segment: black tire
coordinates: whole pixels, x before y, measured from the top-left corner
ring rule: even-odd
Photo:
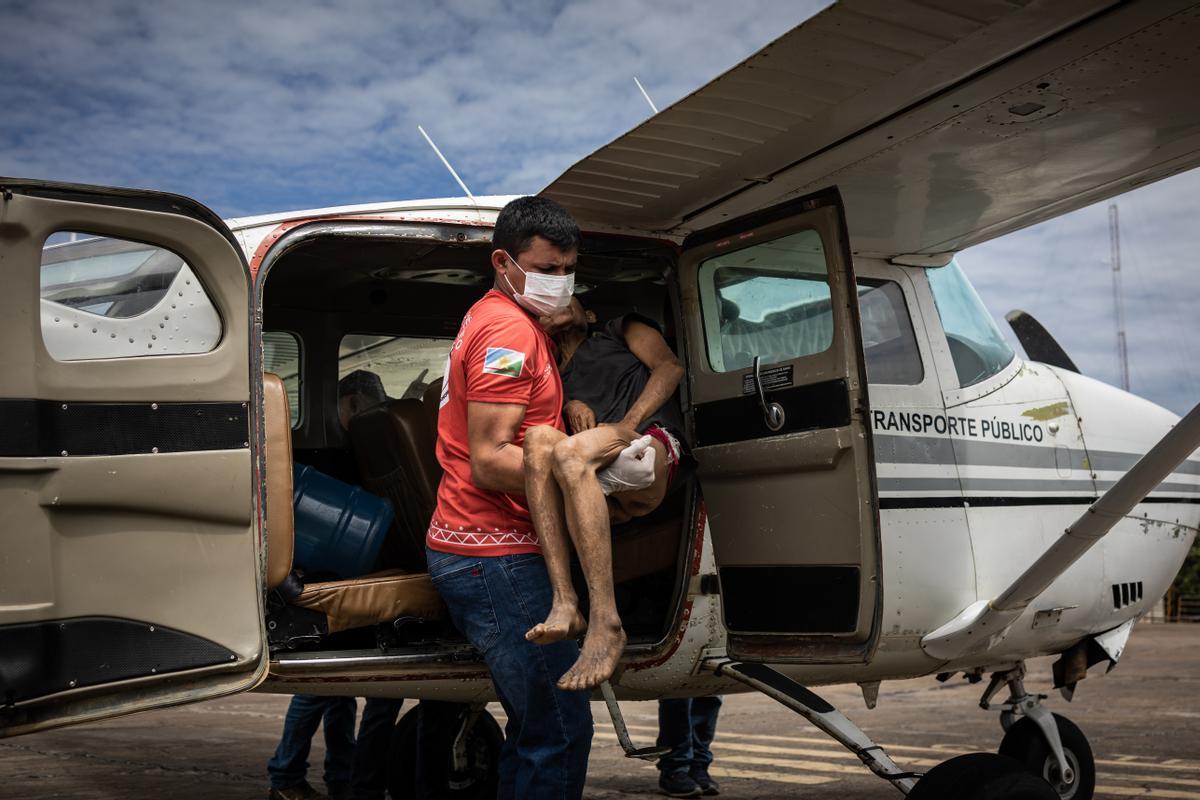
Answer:
[[[463,704],[424,701],[404,715],[397,724],[392,739],[388,777],[388,791],[394,798],[419,798],[423,800],[493,800],[497,794],[500,751],[505,737],[496,721],[486,710],[477,717],[467,736],[467,769],[456,772],[453,767],[453,745],[469,707]],[[423,786],[417,786],[418,758],[423,765]]]
[[[1059,778],[1057,764],[1045,739],[1036,723],[1028,717],[1023,717],[1011,726],[1001,742],[999,753],[1014,758],[1023,764],[1029,772],[1043,778],[1054,788],[1060,800],[1092,800],[1096,779],[1094,757],[1087,739],[1077,726],[1067,718],[1054,714],[1066,758],[1075,773],[1075,781],[1069,785],[1063,784]]]
[[[1045,781],[1028,773],[1020,762],[1006,756],[989,753],[972,753],[955,757],[936,766],[920,779],[907,800],[1057,800],[1057,793]]]

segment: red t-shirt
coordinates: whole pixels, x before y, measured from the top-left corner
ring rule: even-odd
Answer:
[[[524,494],[511,495],[479,488],[472,483],[467,425],[467,402],[513,403],[526,406],[526,413],[513,444],[521,445],[527,428],[545,424],[564,431],[561,415],[563,391],[551,340],[532,317],[504,294],[493,289],[471,307],[463,320],[447,362],[438,418],[437,457],[444,471],[438,490],[437,503],[427,536],[427,545],[434,550],[458,554],[491,556],[541,552]]]

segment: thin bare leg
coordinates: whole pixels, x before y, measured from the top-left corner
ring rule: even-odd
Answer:
[[[571,581],[568,536],[565,522],[562,493],[553,472],[553,452],[556,444],[567,438],[563,432],[548,426],[538,426],[527,431],[523,445],[526,489],[533,524],[541,545],[552,589],[552,607],[545,621],[534,626],[524,635],[527,640],[543,645],[578,637],[586,629],[586,623],[578,609],[578,598]]]
[[[589,592],[589,611],[588,628],[579,659],[558,681],[559,689],[574,690],[593,688],[612,676],[624,648],[626,637],[616,608],[612,568],[611,534],[608,503],[596,477],[596,471],[611,462],[637,434],[610,426],[589,430],[560,442],[554,449],[554,471],[563,495],[569,531],[580,559]]]

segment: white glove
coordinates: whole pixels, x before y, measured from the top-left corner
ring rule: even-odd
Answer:
[[[655,461],[656,451],[651,447],[652,436],[646,435],[635,440],[622,450],[614,462],[596,474],[605,496],[618,492],[630,491],[647,488],[655,481]]]

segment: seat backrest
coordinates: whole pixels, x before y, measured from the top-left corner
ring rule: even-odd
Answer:
[[[422,400],[397,398],[365,410],[352,418],[349,428],[351,441],[364,488],[391,501],[395,515],[393,533],[384,544],[384,566],[400,568],[416,572],[426,572],[424,549],[425,535],[433,512],[441,470],[435,454],[436,430],[430,426],[427,408]]]
[[[425,409],[428,424],[436,442],[437,429],[441,395],[444,379],[439,377],[429,384],[423,392],[421,400]]]
[[[267,590],[275,589],[292,571],[294,539],[291,427],[287,396],[282,380],[275,374],[263,373],[266,482],[267,567]]]

